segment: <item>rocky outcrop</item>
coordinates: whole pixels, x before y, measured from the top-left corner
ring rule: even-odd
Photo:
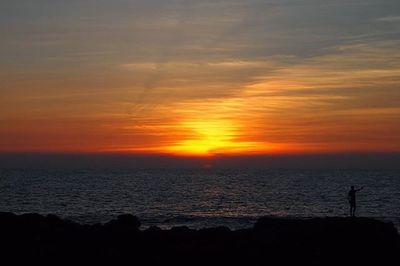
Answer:
[[[116,219],[104,224],[82,225],[52,215],[44,216],[37,214],[16,215],[11,213],[0,213],[0,255],[3,261],[15,263],[36,263],[57,265],[96,264],[165,265],[334,265],[398,265],[400,246],[399,236],[393,224],[366,218],[321,218],[302,220],[298,219],[260,218],[253,228],[233,231],[226,227],[209,228],[196,230],[185,227],[176,227],[169,230],[163,230],[154,226],[140,231],[140,222],[136,217],[128,214],[118,216]]]

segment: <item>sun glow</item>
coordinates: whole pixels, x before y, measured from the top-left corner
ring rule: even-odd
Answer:
[[[186,139],[179,142],[172,146],[166,148],[167,151],[177,154],[184,155],[188,155],[209,156],[219,154],[224,154],[239,153],[253,151],[259,148],[260,144],[256,142],[241,141],[237,138],[241,136],[239,127],[232,122],[221,119],[220,120],[198,121],[192,121],[183,123],[181,127],[186,130],[190,131],[192,134]]]

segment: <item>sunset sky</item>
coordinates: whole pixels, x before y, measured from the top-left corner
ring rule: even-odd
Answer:
[[[400,1],[396,0],[202,0],[68,0],[1,0],[0,6],[0,152],[113,153],[165,154],[207,156],[211,155],[300,154],[356,152],[400,152]]]

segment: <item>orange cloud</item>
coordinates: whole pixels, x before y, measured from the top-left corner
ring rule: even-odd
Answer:
[[[107,151],[120,152],[163,153],[183,155],[250,154],[334,152],[361,151],[400,151],[399,95],[400,55],[396,49],[398,42],[355,45],[338,47],[327,54],[307,59],[271,57],[253,61],[234,59],[203,61],[197,63],[182,61],[132,63],[118,66],[110,76],[97,77],[100,84],[102,79],[108,80],[106,84],[113,84],[112,80],[117,79],[119,86],[88,90],[68,82],[57,90],[52,89],[53,83],[47,84],[40,90],[23,93],[22,83],[18,83],[17,91],[9,89],[2,100],[0,119],[3,123],[0,129],[0,151],[51,151],[100,152]],[[91,89],[97,84],[90,84]]]

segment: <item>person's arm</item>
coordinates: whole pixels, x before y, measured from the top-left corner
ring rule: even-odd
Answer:
[[[364,187],[360,187],[362,188],[356,190],[357,192],[362,190]]]

